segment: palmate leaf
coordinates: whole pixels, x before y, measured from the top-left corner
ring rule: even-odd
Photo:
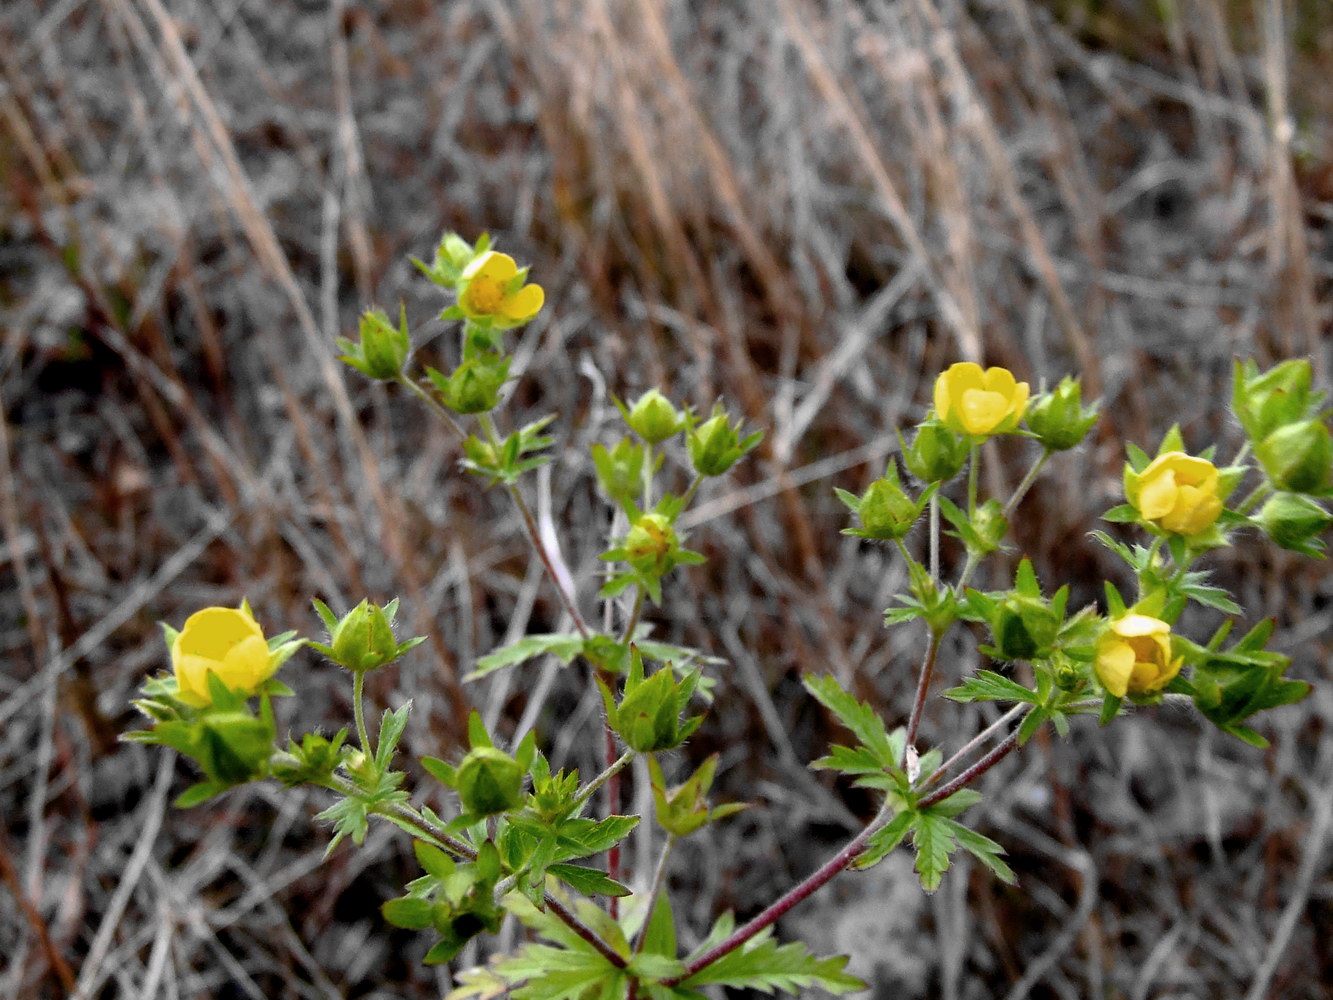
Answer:
[[[803,943],[776,944],[769,930],[761,933],[739,948],[725,955],[680,983],[685,988],[713,985],[753,989],[769,995],[777,990],[798,995],[801,988],[818,987],[836,995],[866,989],[865,983],[843,971],[848,960],[846,956],[819,958],[810,953]]]

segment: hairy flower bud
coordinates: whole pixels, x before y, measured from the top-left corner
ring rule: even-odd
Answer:
[[[1273,542],[1283,548],[1323,559],[1324,543],[1318,538],[1333,522],[1333,516],[1321,505],[1308,497],[1293,493],[1279,492],[1269,498],[1257,516],[1256,521]]]
[[[472,749],[457,768],[456,785],[464,810],[471,815],[489,816],[516,808],[522,803],[525,770],[517,760],[497,748],[483,746]]]
[[[1256,446],[1255,453],[1271,481],[1280,489],[1295,493],[1319,493],[1328,489],[1333,475],[1333,441],[1328,428],[1322,421],[1308,420],[1286,425],[1272,432]]]
[[[956,433],[937,420],[927,420],[918,426],[915,436],[910,446],[904,444],[902,449],[904,462],[909,472],[923,482],[930,483],[949,481],[960,472],[969,455],[969,446],[966,438]]]
[[[622,408],[627,425],[644,440],[650,444],[657,444],[674,436],[686,426],[686,414],[677,409],[661,392],[654,388],[641,395],[628,409]]]
[[[1077,379],[1065,376],[1054,391],[1038,396],[1026,413],[1027,426],[1050,452],[1071,449],[1081,442],[1098,418],[1098,406],[1083,407],[1081,400],[1081,382]]]

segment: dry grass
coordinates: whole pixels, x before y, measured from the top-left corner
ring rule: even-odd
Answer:
[[[1051,579],[1069,579],[1087,600],[1112,566],[1083,535],[1116,495],[1122,439],[1148,444],[1174,419],[1194,445],[1231,433],[1220,412],[1231,355],[1312,354],[1327,377],[1333,198],[1333,130],[1326,79],[1333,24],[1320,0],[1170,0],[1152,17],[1138,0],[901,0],[660,3],[655,0],[400,0],[379,5],[48,0],[0,12],[0,313],[0,510],[4,661],[0,699],[0,997],[429,997],[448,982],[417,963],[425,944],[382,926],[375,909],[411,870],[401,840],[381,832],[322,866],[310,799],[258,787],[187,814],[165,806],[188,777],[161,754],[115,743],[137,683],[164,659],[156,623],[247,594],[267,626],[316,630],[310,594],[337,606],[401,594],[410,627],[437,639],[370,687],[381,705],[414,699],[411,752],[451,754],[466,698],[503,727],[537,725],[566,764],[583,765],[596,708],[571,678],[543,665],[464,690],[454,678],[505,638],[558,626],[560,613],[501,498],[454,472],[455,450],[405,399],[343,376],[330,347],[363,306],[406,300],[430,355],[437,306],[404,258],[428,253],[442,229],[491,230],[535,267],[553,305],[520,339],[514,419],[555,411],[568,451],[539,489],[588,606],[606,524],[581,457],[613,416],[607,397],[656,385],[701,406],[722,394],[770,432],[759,457],[706,496],[691,537],[711,562],[686,576],[692,592],[654,618],[661,633],[726,655],[714,713],[689,755],[723,749],[729,790],[765,803],[681,851],[675,888],[696,932],[721,907],[750,912],[822,859],[866,804],[804,770],[832,734],[797,684],[801,672],[832,668],[895,719],[910,703],[915,636],[884,633],[877,615],[903,581],[897,563],[847,538],[830,483],[853,488],[877,473],[895,428],[918,419],[934,371],[963,356],[1007,365],[1038,381],[1078,370],[1106,399],[1103,430],[1040,486],[1018,541]],[[804,914],[829,949],[853,949],[882,997],[1323,997],[1333,976],[1329,872],[1333,695],[1326,689],[1269,719],[1274,750],[1255,753],[1165,711],[1029,748],[996,777],[979,822],[1010,848],[1022,891],[957,872],[931,901],[899,891],[906,874],[842,879]],[[1298,677],[1328,681],[1330,580],[1323,567],[1244,545],[1219,557],[1220,575],[1255,612],[1279,616]],[[286,709],[296,731],[348,715],[346,684],[306,657],[289,671],[309,695]],[[924,736],[949,744],[977,722],[973,710],[937,705]],[[976,654],[960,644],[950,670],[970,670]]]

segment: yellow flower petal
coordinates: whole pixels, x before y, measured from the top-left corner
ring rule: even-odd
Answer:
[[[969,389],[962,393],[959,407],[961,423],[969,434],[980,435],[990,432],[1004,420],[1009,411],[1008,399],[999,393],[977,389]]]
[[[1128,614],[1113,622],[1111,628],[1114,633],[1123,637],[1132,637],[1169,634],[1170,626],[1162,620],[1142,614]]]
[[[1124,697],[1135,665],[1134,652],[1127,643],[1112,642],[1099,647],[1095,663],[1095,670],[1100,681],[1111,694],[1117,697]]]
[[[1141,476],[1138,500],[1138,508],[1143,517],[1149,520],[1157,520],[1165,517],[1175,509],[1179,491],[1173,470],[1159,470],[1154,477]]]
[[[501,305],[500,312],[508,319],[516,321],[528,320],[535,316],[541,309],[544,303],[544,291],[541,286],[534,284],[528,284],[515,293],[505,298]]]
[[[990,392],[998,393],[1007,400],[1013,396],[1017,383],[1012,373],[1007,369],[1000,367],[993,367],[984,371],[983,380],[983,388]]]
[[[253,691],[268,675],[269,654],[266,642],[260,637],[250,636],[229,651],[217,671],[220,677],[229,688],[247,691]]]

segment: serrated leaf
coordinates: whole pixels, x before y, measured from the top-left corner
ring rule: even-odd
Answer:
[[[836,995],[866,989],[865,983],[843,971],[848,959],[845,955],[819,959],[811,954],[803,943],[795,942],[779,946],[767,931],[695,973],[679,985],[689,987],[712,985],[753,989],[768,993],[778,990],[796,994],[800,988],[818,987]]]
[[[478,659],[476,669],[464,677],[465,682],[474,680],[506,667],[513,666],[539,656],[549,654],[554,656],[564,665],[568,665],[582,650],[583,638],[576,634],[553,633],[528,635],[514,643],[500,648]]]
[[[385,769],[391,761],[399,741],[405,729],[411,709],[410,699],[397,710],[383,712],[375,756],[376,763],[381,770]]]
[[[999,857],[1005,853],[1002,846],[995,841],[950,819],[949,828],[957,843],[980,861],[999,878],[1008,884],[1015,884],[1017,880],[1013,870]]]
[[[929,807],[927,811],[930,815],[948,818],[956,816],[981,801],[983,797],[981,793],[972,788],[962,788],[947,798]]]
[[[642,950],[654,954],[676,957],[678,947],[673,915],[668,893],[664,888],[657,897],[652,913],[643,932],[641,943]]]
[[[927,814],[917,814],[913,830],[913,839],[916,850],[915,869],[918,873],[922,889],[930,894],[937,890],[950,863],[950,855],[956,846],[945,819]]]
[[[880,762],[884,767],[899,767],[904,747],[905,737],[895,733],[896,739],[890,736],[881,718],[870,706],[858,700],[844,690],[832,674],[817,677],[807,676],[803,679],[804,686],[827,709],[835,715]]]
[[[913,825],[915,814],[908,812],[900,812],[886,826],[872,834],[868,841],[865,850],[853,861],[853,867],[859,870],[866,870],[877,864],[890,854],[902,841]]]
[[[548,866],[546,871],[585,895],[601,895],[611,897],[623,897],[631,894],[631,890],[621,883],[610,878],[604,873],[598,870],[577,865],[556,863]]]
[[[967,679],[960,685],[944,692],[944,696],[958,702],[969,702],[987,700],[1000,700],[1036,704],[1039,699],[1034,692],[994,671],[981,670],[975,675]]]

